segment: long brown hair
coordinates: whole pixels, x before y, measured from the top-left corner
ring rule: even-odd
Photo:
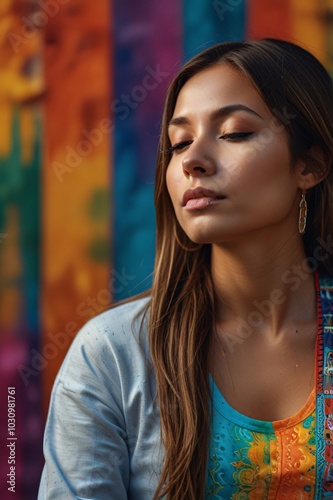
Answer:
[[[156,260],[149,312],[149,344],[156,375],[162,437],[165,448],[165,455],[161,477],[154,500],[164,497],[174,500],[200,499],[204,497],[207,469],[210,418],[209,413],[210,402],[208,357],[215,320],[216,299],[210,273],[210,244],[197,249],[178,224],[166,185],[166,172],[170,158],[165,152],[171,147],[167,131],[180,89],[192,76],[209,67],[221,63],[232,65],[251,81],[279,123],[284,126],[288,136],[292,160],[303,159],[311,170],[320,178],[325,174],[325,179],[312,189],[308,199],[309,205],[308,227],[304,242],[307,257],[315,258],[319,270],[333,274],[332,252],[324,258],[325,252],[320,244],[320,238],[333,248],[333,176],[332,169],[333,147],[333,93],[331,79],[324,67],[310,53],[296,45],[279,40],[266,39],[241,43],[222,43],[209,48],[190,60],[177,74],[168,91],[163,118],[156,174],[155,197],[157,223]]]

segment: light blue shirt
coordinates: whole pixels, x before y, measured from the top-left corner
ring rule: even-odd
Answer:
[[[142,330],[142,348],[138,341],[140,319],[132,325],[133,319],[146,303],[148,299],[142,299],[109,310],[93,318],[79,331],[68,352],[54,384],[45,432],[44,443],[45,466],[42,475],[38,500],[90,499],[95,500],[151,500],[158,484],[164,452],[160,440],[160,429],[158,411],[155,407],[156,384],[148,348],[146,323]]]

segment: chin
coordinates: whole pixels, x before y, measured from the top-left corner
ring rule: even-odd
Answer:
[[[189,239],[195,244],[210,244],[214,242],[215,238],[211,235],[202,233],[198,234],[198,233],[193,234],[186,233]]]
[[[187,235],[192,242],[196,244],[210,244],[223,245],[223,243],[228,243],[237,241],[239,238],[239,234],[237,234],[233,231],[221,231],[217,234],[216,232],[204,232],[196,233],[192,232],[191,234],[187,233]]]

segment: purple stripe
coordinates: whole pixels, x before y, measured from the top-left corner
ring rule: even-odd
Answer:
[[[137,1],[129,0],[125,2],[116,2],[114,9],[115,40],[114,99],[113,105],[115,129],[114,186],[114,229],[115,246],[114,270],[119,274],[124,268],[127,275],[132,276],[123,287],[115,286],[116,299],[137,293],[150,285],[145,280],[152,270],[154,255],[154,222],[153,183],[155,172],[156,154],[163,104],[168,83],[177,69],[182,58],[182,3],[178,1],[163,3],[150,0]]]

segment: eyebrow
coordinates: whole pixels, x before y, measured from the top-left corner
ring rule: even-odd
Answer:
[[[244,105],[240,104],[232,104],[234,105],[229,105],[218,109],[212,112],[209,116],[210,121],[214,121],[218,119],[224,119],[234,113],[238,111],[244,111],[254,115],[262,119],[264,118],[252,109]],[[169,123],[169,127],[174,126],[189,125],[190,121],[187,117],[183,116],[179,116],[171,119]]]

